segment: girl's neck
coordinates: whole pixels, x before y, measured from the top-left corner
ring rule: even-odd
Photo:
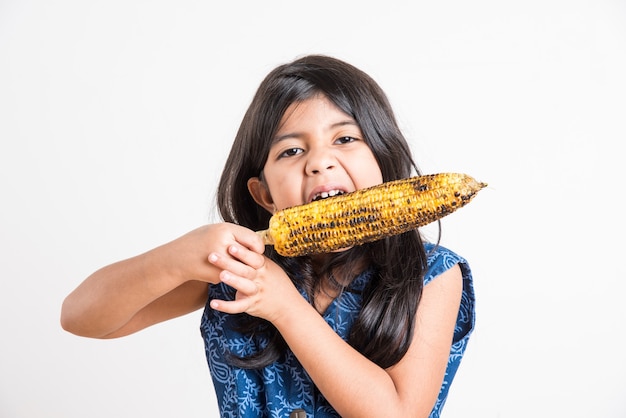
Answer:
[[[316,309],[320,314],[324,314],[330,305],[339,294],[342,290],[332,289],[327,289],[326,280],[324,280],[319,283],[319,286],[314,295],[313,304]]]
[[[317,269],[320,273],[318,274],[313,296],[313,303],[316,310],[322,314],[327,310],[329,305],[349,286],[356,276],[366,269],[367,263],[364,256],[347,264],[342,264],[329,269],[321,266],[329,266],[328,262],[330,255],[319,256],[314,262]]]

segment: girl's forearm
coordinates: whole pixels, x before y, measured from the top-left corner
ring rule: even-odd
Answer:
[[[61,323],[66,330],[79,335],[100,338],[110,338],[125,335],[159,322],[188,313],[203,306],[207,297],[207,283],[219,283],[219,270],[208,262],[208,254],[219,253],[225,259],[230,258],[225,249],[236,248],[250,263],[260,266],[264,260],[262,253],[265,245],[254,231],[234,224],[221,223],[202,226],[168,243],[135,257],[106,266],[91,275],[66,298],[62,306]]]
[[[274,323],[285,339],[289,346],[324,396],[342,417],[414,416],[402,413],[402,403],[391,376],[383,369],[363,356],[344,341],[333,331],[315,309],[302,299],[303,305],[297,307],[292,314],[285,315]]]
[[[68,331],[78,335],[97,338],[103,338],[122,327],[140,310],[158,298],[166,294],[182,284],[181,279],[168,268],[164,257],[158,248],[141,255],[106,266],[93,273],[71,293],[66,298],[63,303],[61,313],[61,325]]]

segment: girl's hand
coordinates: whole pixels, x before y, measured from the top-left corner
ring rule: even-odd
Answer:
[[[264,262],[262,255],[265,247],[260,237],[253,231],[244,227],[229,223],[219,223],[200,227],[161,247],[161,251],[166,268],[179,278],[180,282],[195,280],[211,283],[219,283],[219,275],[222,269],[215,266],[209,260],[209,254],[224,259],[232,258],[229,252],[229,248],[235,248],[239,255],[244,256],[248,265],[241,263],[233,264],[233,273],[245,277],[250,277],[253,273],[254,268],[262,266]]]
[[[221,269],[219,276],[220,280],[236,290],[236,296],[234,301],[212,300],[210,306],[214,309],[227,313],[245,313],[274,322],[279,319],[281,315],[289,314],[294,303],[303,302],[304,300],[285,272],[278,265],[268,258],[259,254],[255,254],[237,245],[228,247],[228,257],[215,253],[210,255],[209,260],[214,266]],[[261,255],[262,259],[257,258]]]

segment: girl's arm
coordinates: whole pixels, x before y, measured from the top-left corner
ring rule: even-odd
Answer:
[[[268,260],[254,280],[243,279],[225,269],[221,274],[220,278],[238,290],[237,300],[230,302],[212,301],[212,307],[227,312],[246,312],[270,320],[282,334],[289,346],[325,397],[342,417],[427,417],[435,404],[445,373],[462,292],[462,278],[460,268],[455,266],[425,286],[417,312],[414,337],[409,350],[400,362],[388,369],[383,369],[363,356],[344,341],[332,330],[317,311],[301,297],[293,285],[277,278],[285,274],[273,263]],[[214,263],[223,267],[231,266],[233,262],[211,257]]]
[[[61,324],[64,329],[78,335],[96,338],[112,338],[129,334],[159,322],[191,312],[202,307],[207,299],[207,283],[217,283],[219,270],[208,262],[208,253],[217,253],[229,257],[225,250],[230,246],[236,246],[248,264],[241,266],[237,273],[247,278],[254,270],[248,266],[263,265],[263,244],[254,232],[240,226],[224,223],[201,227],[171,242],[134,257],[101,268],[86,279],[64,300],[61,311]]]

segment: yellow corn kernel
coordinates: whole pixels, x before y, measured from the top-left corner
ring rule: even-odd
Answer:
[[[442,218],[468,203],[486,185],[465,174],[455,173],[441,173],[413,177],[384,183],[379,185],[289,208],[277,212],[271,217],[268,230],[257,231],[267,245],[273,245],[278,253],[284,256],[298,256],[319,253],[325,253],[362,244],[415,229]]]

